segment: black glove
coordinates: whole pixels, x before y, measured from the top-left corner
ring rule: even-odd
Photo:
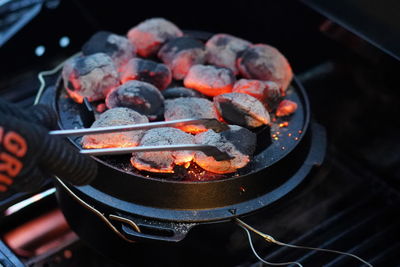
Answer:
[[[0,99],[0,195],[5,195],[12,191],[33,191],[39,188],[43,184],[45,176],[44,173],[55,175],[61,179],[75,185],[85,185],[91,182],[97,174],[97,163],[89,157],[78,153],[77,149],[60,137],[52,136],[48,134],[49,129],[54,129],[57,121],[56,115],[49,107],[41,105],[34,106],[28,109],[24,110],[17,106]]]

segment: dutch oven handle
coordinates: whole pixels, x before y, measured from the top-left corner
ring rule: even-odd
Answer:
[[[137,241],[141,240],[148,241],[150,240],[155,241],[178,242],[184,239],[189,231],[193,226],[198,225],[195,223],[179,223],[169,222],[151,221],[137,218],[133,219],[129,216],[114,215],[110,214],[109,217],[110,221],[120,224],[121,233],[128,239],[132,241]]]
[[[56,177],[56,181],[65,189],[67,193],[81,205],[97,216],[117,235],[124,240],[131,243],[141,240],[147,241],[151,240],[155,241],[178,242],[184,239],[191,228],[198,224],[196,223],[180,223],[155,221],[139,218],[134,218],[119,214],[117,215],[112,214],[106,215],[84,201],[69,188],[63,181]]]

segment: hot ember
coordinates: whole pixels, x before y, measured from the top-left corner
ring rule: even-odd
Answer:
[[[250,131],[239,126],[231,125],[230,130],[219,133],[215,133],[213,130],[208,130],[207,132],[201,133],[195,136],[195,142],[198,144],[206,144],[215,146],[221,150],[226,152],[234,158],[230,160],[217,161],[212,157],[207,156],[202,152],[196,152],[195,155],[194,160],[199,166],[208,171],[220,174],[231,173],[242,167],[246,166],[254,152],[256,144],[256,135]]]
[[[236,75],[239,73],[236,63],[237,57],[246,49],[252,44],[247,41],[228,34],[216,34],[207,41],[206,45],[207,55],[207,62],[216,66],[228,68]]]
[[[288,100],[283,100],[279,105],[276,112],[276,116],[280,117],[292,115],[290,114],[294,113],[297,109],[297,105],[295,102]]]
[[[241,75],[248,79],[255,79],[267,81],[272,81],[277,83],[280,85],[282,92],[286,91],[292,79],[293,75],[291,68],[286,58],[274,47],[264,44],[258,44],[252,46],[245,50],[238,60],[238,67]]]
[[[218,117],[217,113],[212,102],[208,100],[203,98],[189,97],[181,97],[183,98],[169,99],[165,101],[165,108],[164,117],[166,121],[194,118],[213,118],[217,119]],[[186,125],[179,128],[186,132],[192,133],[196,133],[203,132],[207,130],[204,126],[200,125]]]
[[[63,69],[62,74],[65,88],[72,99],[79,103],[82,103],[85,97],[90,101],[95,101],[104,99],[109,91],[119,85],[119,78],[117,70],[111,58],[107,55],[103,53],[97,53],[92,55],[73,58],[65,63]]]
[[[221,68],[209,65],[195,65],[191,67],[188,74],[184,80],[185,87],[191,88],[196,90],[207,96],[216,96],[225,93],[231,92],[235,81],[235,77],[232,71],[225,68]]]
[[[206,54],[204,45],[201,41],[188,37],[181,37],[172,40],[166,43],[161,49],[158,54],[158,56],[163,62],[169,66],[173,74],[173,78],[179,80],[184,79],[187,74],[192,66],[198,64],[202,64],[205,62],[205,58]]]
[[[214,97],[214,103],[219,113],[223,118],[226,121],[231,124],[240,125],[246,127],[253,128],[270,123],[270,117],[268,112],[261,102],[255,98],[247,94],[239,93],[227,93],[229,94],[224,94]]]
[[[172,78],[170,69],[164,64],[159,63],[149,60],[142,59],[138,58],[133,58],[122,68],[121,73],[121,78],[122,84],[130,80],[137,80],[147,82],[154,85],[156,87],[161,90],[165,89],[171,82]]]
[[[84,136],[83,141],[84,148],[170,145],[177,144],[205,144],[214,146],[230,155],[232,160],[218,161],[202,152],[186,151],[140,152],[132,154],[131,163],[137,170],[159,173],[176,173],[170,178],[181,177],[195,177],[186,181],[200,181],[218,179],[247,165],[255,151],[256,137],[254,131],[267,133],[260,138],[280,139],[279,132],[289,125],[277,117],[290,116],[297,108],[297,104],[284,98],[293,75],[291,68],[285,57],[275,48],[266,44],[258,44],[254,45],[247,41],[225,33],[217,33],[207,40],[198,40],[184,33],[173,23],[162,18],[153,18],[144,21],[129,30],[126,38],[110,32],[98,32],[91,37],[82,48],[83,56],[77,57],[67,62],[62,70],[65,87],[70,97],[81,104],[85,97],[94,104],[97,113],[102,113],[92,127],[145,123],[150,121],[211,118],[229,124],[229,130],[218,133],[201,125],[187,125],[174,128],[157,128],[146,131],[135,131]],[[253,129],[262,126],[280,129],[270,137],[269,128]],[[269,113],[276,115],[271,123]],[[191,162],[196,162],[187,169],[179,166],[188,167]]]
[[[139,81],[129,81],[116,88],[108,94],[106,100],[106,104],[108,108],[121,107],[126,107],[134,110],[138,112],[151,118],[157,117],[163,111],[164,99],[162,95],[158,89],[152,85],[148,83]]]
[[[109,133],[104,134],[88,135],[84,136],[82,140],[82,144],[84,148],[98,148],[121,147],[130,147],[137,146],[141,138],[145,131],[127,131],[129,132]],[[97,120],[92,124],[91,128],[103,127],[112,126],[134,124],[148,123],[147,117],[142,115],[138,113],[133,110],[126,108],[119,107],[110,109],[101,114]]]
[[[89,55],[97,53],[104,53],[110,56],[113,61],[118,69],[124,65],[132,58],[136,55],[136,49],[132,43],[125,37],[118,35],[105,31],[100,31],[95,34],[83,45],[82,50],[83,55]]]
[[[134,44],[137,49],[138,54],[143,57],[148,57],[156,54],[162,45],[169,40],[179,37],[183,36],[182,31],[175,25],[173,23],[162,18],[153,18],[144,21],[131,29],[127,35],[129,40]]]
[[[190,151],[162,151],[158,152],[140,152],[132,154],[131,162],[134,167],[140,170],[161,173],[173,173],[175,165],[181,165],[188,167],[194,156],[194,152]],[[193,136],[175,128],[166,127],[164,128],[157,128],[146,131],[140,142],[140,146],[158,146],[163,145],[186,144],[194,144]]]

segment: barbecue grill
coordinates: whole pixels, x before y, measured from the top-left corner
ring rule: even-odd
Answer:
[[[243,185],[241,177],[232,177],[222,180],[195,184],[176,181],[165,182],[164,176],[155,175],[147,180],[139,173],[126,172],[124,164],[109,157],[98,158],[107,178],[115,175],[133,183],[128,188],[147,187],[142,181],[167,187],[207,186],[213,196],[210,200],[181,202],[165,198],[158,201],[146,194],[136,195],[117,193],[102,180],[90,187],[78,188],[57,182],[60,205],[56,205],[52,194],[19,211],[12,207],[0,221],[1,235],[8,245],[0,246],[0,250],[10,261],[37,264],[76,261],[83,265],[100,265],[108,261],[109,256],[125,261],[153,265],[161,264],[180,265],[212,264],[202,255],[206,254],[213,258],[215,265],[256,266],[257,259],[253,257],[242,230],[229,221],[236,216],[258,229],[288,243],[336,249],[354,253],[377,265],[392,265],[397,263],[398,242],[397,219],[398,188],[396,158],[386,151],[397,150],[395,141],[396,123],[394,114],[398,111],[393,104],[399,95],[386,87],[393,81],[371,82],[377,75],[368,75],[376,62],[385,62],[379,67],[389,73],[397,65],[353,35],[331,22],[325,22],[321,30],[328,36],[346,44],[351,40],[350,46],[361,45],[356,57],[350,50],[322,37],[317,31],[317,27],[324,19],[300,4],[282,2],[269,5],[269,10],[275,10],[269,19],[264,17],[264,12],[253,10],[252,15],[238,23],[235,32],[216,22],[222,9],[198,8],[210,11],[209,22],[199,26],[199,17],[171,10],[170,19],[187,28],[232,33],[254,41],[262,24],[280,20],[276,15],[285,13],[288,24],[282,23],[281,27],[270,27],[260,41],[267,37],[291,59],[298,76],[292,86],[304,105],[309,94],[316,119],[327,127],[330,147],[324,165],[318,169],[310,167],[321,162],[324,136],[314,117],[302,132],[301,137],[291,151],[281,149],[282,159],[269,166],[264,166],[258,171],[278,178],[264,187],[258,185],[256,175],[250,171],[254,185]],[[22,256],[21,251],[10,247],[13,230],[38,216],[60,206],[63,210],[72,228],[86,241],[108,258],[99,256],[73,235],[51,249]],[[297,260],[305,265],[326,264],[330,266],[356,264],[351,258],[270,246],[256,238],[254,244],[257,251],[266,260],[278,262]],[[122,25],[108,26],[103,23],[95,28],[81,22],[82,31],[68,36],[83,43],[97,29],[120,31]],[[41,101],[54,104],[60,101],[56,93],[62,90],[56,84],[58,75],[46,76],[47,87]],[[34,92],[14,89],[0,92],[11,99],[31,104]],[[79,49],[80,44],[71,42],[64,55],[54,60],[51,46],[46,46],[46,56],[58,63]],[[84,109],[76,107],[73,120],[78,120],[79,127],[88,127],[91,119],[84,123]],[[212,188],[230,182],[231,193],[223,199]],[[62,3],[54,12],[66,11],[77,12],[75,3]],[[387,130],[375,129],[372,122],[385,123]],[[153,16],[147,7],[138,21]],[[18,195],[8,202],[15,203],[29,196]],[[133,23],[125,23],[124,12],[119,11],[122,24],[128,27]],[[338,17],[330,15],[329,9],[324,9],[325,15],[338,22]],[[299,114],[311,115],[307,104]],[[367,123],[362,122],[366,114],[359,110],[370,110]],[[61,127],[70,129],[70,122],[64,120]],[[81,11],[88,7],[87,1],[79,4]],[[37,73],[49,66],[34,66]],[[112,10],[107,10],[101,17],[112,16]],[[167,207],[172,203],[178,209],[171,212]],[[243,7],[234,10],[250,11],[245,2]],[[60,218],[60,213],[53,213],[50,218]],[[249,23],[256,26],[256,30],[248,30]],[[376,84],[384,88],[377,95]],[[31,51],[20,49],[21,56]],[[16,69],[10,65],[8,74]],[[66,112],[54,105],[59,113]],[[82,254],[95,256],[85,259]],[[96,14],[85,10],[82,14]],[[79,220],[83,213],[87,220]],[[295,21],[297,26],[295,32],[292,25]],[[303,51],[314,51],[306,56]],[[61,229],[70,229],[66,223]],[[97,2],[100,13],[102,4]],[[247,175],[245,168],[240,175]],[[194,188],[190,193],[199,194]],[[109,244],[117,244],[110,250]],[[53,12],[46,9],[44,14]],[[353,99],[361,99],[357,104]],[[394,53],[390,47],[386,50]],[[308,94],[302,89],[303,84]]]

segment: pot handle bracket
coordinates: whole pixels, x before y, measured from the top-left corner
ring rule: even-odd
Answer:
[[[198,225],[195,223],[180,223],[157,221],[153,221],[141,218],[137,218],[133,219],[129,216],[123,215],[116,215],[110,214],[109,216],[110,222],[113,222],[113,224],[118,223],[117,227],[119,228],[122,235],[127,239],[134,242],[141,240],[149,241],[147,240],[157,241],[174,242],[178,242],[184,239],[189,231],[193,226]]]

